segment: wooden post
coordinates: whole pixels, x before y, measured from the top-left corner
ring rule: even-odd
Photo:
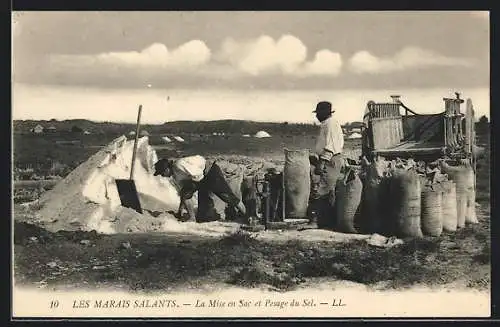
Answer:
[[[142,105],[140,105],[138,111],[137,121],[136,128],[135,140],[134,145],[132,156],[132,160],[130,174],[130,180],[133,180],[133,175],[135,166],[135,162],[137,146],[139,135],[140,125],[140,121],[142,109]]]
[[[455,99],[446,98],[442,98],[445,102],[446,113],[448,121],[448,135],[449,143],[448,145],[453,148],[456,148],[458,144],[457,143],[457,123],[456,119],[457,115],[455,103]]]
[[[266,231],[268,229],[268,225],[270,209],[270,192],[269,183],[266,179],[263,182],[263,195],[262,195],[264,199],[264,225]]]
[[[472,103],[471,99],[467,99],[466,107],[465,120],[465,147],[467,155],[471,155],[472,151],[472,133],[473,115],[473,110]]]
[[[448,146],[447,129],[447,124],[446,111],[443,115],[444,137],[444,144],[446,148]]]

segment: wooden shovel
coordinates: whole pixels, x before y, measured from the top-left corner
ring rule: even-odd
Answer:
[[[122,206],[133,209],[142,214],[143,213],[140,202],[135,183],[133,179],[134,169],[136,156],[137,146],[139,135],[140,125],[140,121],[142,109],[142,105],[140,105],[138,111],[135,139],[134,143],[131,166],[130,175],[130,179],[116,179],[116,183]]]

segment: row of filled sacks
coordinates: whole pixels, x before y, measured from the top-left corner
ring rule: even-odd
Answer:
[[[444,231],[453,232],[467,223],[476,223],[475,206],[474,172],[469,165],[452,165],[443,161],[439,170],[426,169],[427,174],[422,175],[422,169],[411,160],[405,161],[387,161],[382,160],[371,163],[365,162],[363,171],[360,175],[353,169],[346,168],[330,194],[330,204],[328,222],[322,222],[322,226],[348,233],[376,233],[403,237],[438,236]],[[308,151],[303,150],[285,151],[285,198],[286,217],[307,217],[310,205],[311,167],[309,163]],[[246,205],[248,214],[253,215],[254,211],[248,205],[248,199],[259,202],[257,194],[248,195],[246,191],[253,189],[255,181],[243,179],[243,171],[236,165],[226,163],[223,168],[225,178],[233,191]],[[229,207],[214,196],[211,213],[206,215],[209,220],[228,219],[235,218],[235,212],[228,213]]]
[[[311,209],[311,203],[317,196],[318,191],[317,186],[320,184],[321,176],[316,174],[315,169],[319,159],[307,149],[302,149],[296,150],[284,149],[285,159],[283,172],[284,176],[285,214],[286,218],[304,218],[309,217]],[[322,182],[322,189],[320,193],[324,193],[326,185],[331,185],[330,198],[332,209],[337,197],[336,190],[341,199],[347,191],[346,186],[354,183],[358,186],[359,178],[355,166],[350,166],[349,162],[355,162],[354,159],[349,158],[349,154],[341,154],[342,167],[332,168],[337,173],[328,174],[328,176],[335,176],[340,173],[339,179],[336,184],[335,181]]]
[[[309,150],[305,149],[292,150],[290,149],[284,149],[285,159],[283,174],[284,174],[284,193],[285,197],[284,201],[285,213],[285,218],[311,218],[316,215],[318,219],[318,227],[322,228],[331,229],[346,233],[355,233],[357,232],[354,222],[361,204],[362,184],[360,179],[355,169],[345,164],[340,170],[339,166],[340,176],[336,182],[329,183],[333,187],[329,191],[327,197],[318,197],[318,193],[317,186],[319,185],[321,177],[315,174],[315,162],[311,160],[311,154]],[[324,183],[323,188],[328,184]]]
[[[392,168],[388,174],[381,174],[376,162],[368,166],[364,179],[363,195],[360,218],[367,232],[376,232],[387,235],[395,235],[402,237],[440,236],[442,232],[454,232],[458,229],[464,227],[466,223],[478,223],[475,208],[475,190],[474,173],[470,165],[451,165],[443,161],[439,170],[434,173],[441,174],[441,178],[436,180],[435,175],[430,178],[417,173],[415,167],[401,168]]]

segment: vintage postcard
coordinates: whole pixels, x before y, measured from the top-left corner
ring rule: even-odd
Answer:
[[[13,318],[77,317],[206,318],[286,318],[490,317],[490,74],[489,13],[460,11],[296,12],[97,12],[12,12],[13,57],[12,158],[13,215],[12,298]]]

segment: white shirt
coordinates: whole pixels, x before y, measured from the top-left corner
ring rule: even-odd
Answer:
[[[182,186],[184,181],[193,181],[198,182],[202,180],[204,176],[204,170],[206,166],[206,161],[204,157],[197,155],[193,156],[177,159],[174,163],[173,168],[173,177],[174,181],[178,186]]]
[[[315,152],[322,158],[329,161],[333,156],[342,152],[344,144],[344,139],[342,130],[341,126],[337,120],[332,117],[330,117],[321,122],[320,131],[316,143]]]

